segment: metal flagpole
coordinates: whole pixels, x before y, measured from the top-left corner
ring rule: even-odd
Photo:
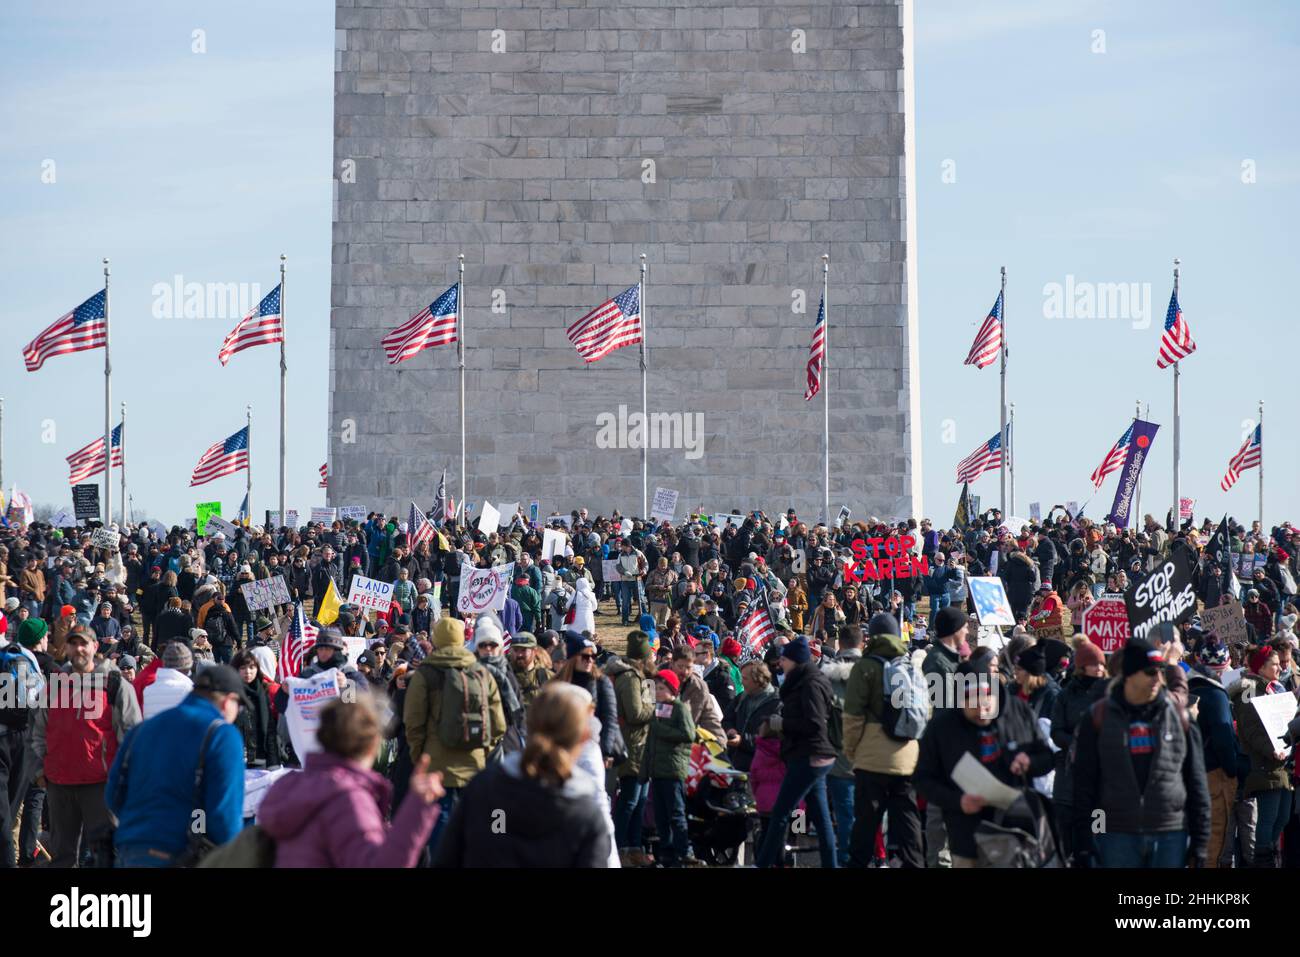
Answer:
[[[1264,411],[1264,404],[1262,398],[1259,402],[1258,428],[1260,437],[1259,454],[1259,520],[1262,534],[1264,530],[1264,461],[1262,441],[1262,423]]]
[[[823,350],[821,384],[824,408],[824,515],[827,528],[831,527],[829,504],[829,351],[829,306],[827,302],[828,290],[828,282],[829,254],[822,254],[823,274],[823,290],[822,303],[825,310],[823,326]]]
[[[3,495],[3,435],[4,413],[4,399],[0,396],[0,495]]]
[[[460,448],[460,499],[462,507],[467,498],[466,479],[466,436],[465,383],[466,369],[464,353],[465,307],[463,294],[464,254],[458,254],[457,320],[458,326],[457,340],[458,350],[459,380]]]
[[[1179,403],[1180,363],[1176,360],[1173,364],[1174,371],[1173,416],[1173,500],[1174,514],[1180,514],[1180,418]],[[1179,290],[1180,259],[1174,258],[1174,297],[1177,298]]]
[[[1008,516],[1015,514],[1015,478],[1014,455],[1014,403],[1010,403],[1009,410],[1008,445],[1007,452],[1009,459],[1009,509]]]
[[[1000,352],[1000,417],[1002,450],[1000,469],[1000,510],[1004,518],[1008,517],[1007,507],[1007,467],[1009,456],[1009,444],[1006,393],[1007,336],[1005,291],[1006,283],[1006,269],[1004,265],[1000,270],[1001,277],[1000,298],[1002,305],[1002,342]]]
[[[648,319],[645,295],[647,268],[647,256],[643,252],[640,256],[641,263],[640,267],[641,275],[638,299],[640,308],[642,329],[640,347],[640,363],[642,383],[642,456],[643,500],[642,519],[648,518],[649,512],[648,483],[648,463],[649,427],[647,389],[648,367],[647,349],[648,327]]]
[[[109,317],[109,279],[110,275],[109,260],[106,256],[103,261],[105,300],[105,342],[104,349],[105,403],[104,407],[105,441],[105,463],[104,476],[105,498],[103,516],[105,527],[112,522],[112,494],[111,471],[112,466],[111,419],[111,376],[110,335],[111,325]]]
[[[286,503],[286,431],[287,367],[286,354],[287,324],[285,297],[286,255],[280,254],[280,306],[282,331],[280,357],[280,430],[279,473],[279,504],[280,526],[284,526],[287,520]],[[251,520],[252,509],[250,501],[249,515]],[[251,434],[250,436],[250,455],[251,453]]]
[[[1140,520],[1141,512],[1140,502],[1141,500],[1141,474],[1140,471],[1136,482],[1134,512],[1136,517]],[[1140,400],[1135,400],[1135,407],[1134,424],[1138,421],[1141,416],[1141,404]]]
[[[121,472],[120,478],[121,484],[121,526],[125,527],[128,520],[127,484],[126,475],[125,456],[126,434],[125,426],[126,404],[122,401],[121,406],[120,438]]]
[[[247,418],[247,430],[248,448],[246,478],[246,497],[247,509],[245,513],[245,520],[251,528],[251,516],[253,512],[253,505],[251,497],[252,481],[252,459],[251,403],[246,406]]]

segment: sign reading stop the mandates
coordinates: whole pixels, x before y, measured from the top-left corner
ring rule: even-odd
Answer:
[[[1080,631],[1105,653],[1109,654],[1123,647],[1128,641],[1130,634],[1127,607],[1122,594],[1105,594],[1099,601],[1085,610],[1081,616]]]

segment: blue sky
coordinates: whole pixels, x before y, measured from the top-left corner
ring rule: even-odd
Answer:
[[[1183,364],[1183,494],[1197,499],[1197,515],[1256,514],[1256,476],[1252,471],[1227,495],[1217,485],[1260,399],[1266,400],[1267,517],[1300,517],[1299,456],[1288,419],[1297,338],[1289,305],[1293,223],[1300,201],[1297,41],[1300,9],[1286,2],[1026,2],[923,0],[916,12],[917,198],[924,495],[927,513],[946,521],[956,497],[955,463],[997,430],[997,372],[960,365],[975,331],[996,296],[999,265],[1008,266],[1009,395],[1017,408],[1017,510],[1090,496],[1089,475],[1142,400],[1161,426],[1143,484],[1143,510],[1165,511],[1172,496],[1172,373],[1154,368],[1174,256],[1183,259],[1181,304],[1200,350]],[[24,373],[19,349],[34,333],[100,287],[102,255],[113,257],[114,396],[128,404],[128,482],[138,507],[171,523],[191,513],[194,501],[221,499],[231,515],[244,493],[241,475],[190,491],[186,477],[204,448],[243,425],[245,404],[254,406],[254,506],[258,512],[276,499],[277,369],[275,349],[252,349],[221,368],[214,354],[235,318],[154,320],[154,285],[175,282],[276,284],[279,252],[289,253],[290,508],[322,503],[316,472],[326,453],[334,27],[323,0],[207,5],[199,11],[153,2],[39,4],[18,0],[0,6],[0,197],[0,271],[6,294],[0,389],[6,400],[5,479],[56,505],[67,488],[64,457],[102,431],[102,355],[58,357],[37,374]],[[1068,283],[1149,283],[1150,316],[1134,318],[1048,318],[1043,287]],[[1114,476],[1088,507],[1097,516],[1111,504]],[[995,474],[974,486],[987,505],[998,497]],[[192,53],[193,30],[205,30],[206,53]],[[1242,162],[1253,160],[1255,183],[1242,183]],[[44,161],[54,160],[55,183],[41,182]],[[149,447],[130,442],[148,427]]]

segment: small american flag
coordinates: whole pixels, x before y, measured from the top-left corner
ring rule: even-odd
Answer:
[[[90,477],[102,473],[104,464],[104,440],[102,436],[67,457],[70,473],[69,482],[74,485]],[[112,467],[122,466],[121,434],[122,426],[120,425],[112,431]]]
[[[1238,479],[1241,472],[1260,465],[1262,453],[1262,425],[1259,425],[1230,461],[1228,469],[1220,484],[1223,491],[1231,489]]]
[[[277,285],[257,306],[247,314],[225,338],[218,355],[220,363],[225,366],[234,354],[255,346],[282,342],[284,337],[281,310],[281,286]]]
[[[973,481],[980,475],[987,471],[1000,468],[1002,460],[1002,437],[999,432],[959,463],[957,471],[957,483],[961,483]]]
[[[70,312],[61,317],[41,333],[22,350],[27,371],[32,372],[39,370],[48,358],[102,347],[107,344],[107,328],[106,293],[101,290]]]
[[[640,287],[638,283],[598,306],[568,327],[566,334],[586,363],[591,363],[603,358],[615,349],[642,342],[642,328],[640,308]]]
[[[823,297],[820,303],[810,344],[810,351],[806,369],[807,384],[805,394],[805,400],[810,400],[821,390],[821,380],[822,368],[826,353],[825,344],[825,302]]]
[[[1196,345],[1191,337],[1189,328],[1183,319],[1176,293],[1172,293],[1168,308],[1161,340],[1157,364],[1160,369],[1166,368],[1196,351]]]
[[[320,476],[320,480],[317,487],[324,488],[328,488],[328,463],[321,465],[319,469]]]
[[[245,427],[224,440],[213,445],[202,456],[194,469],[191,479],[191,487],[204,484],[215,479],[247,468],[249,463],[249,441],[248,428]]]
[[[411,501],[407,533],[409,549],[413,549],[422,542],[431,542],[435,534],[435,528],[423,512],[415,503]]]
[[[1109,474],[1122,466],[1126,457],[1128,448],[1132,438],[1133,427],[1131,423],[1126,431],[1108,452],[1102,462],[1093,472],[1091,478],[1095,489],[1100,487]]]
[[[389,363],[394,364],[409,358],[428,348],[457,342],[458,298],[458,285],[453,285],[429,305],[385,337],[382,341]]]
[[[1000,292],[992,309],[982,324],[963,364],[974,365],[980,369],[992,364],[998,357],[1003,347],[1003,296]]]
[[[300,675],[307,652],[316,643],[318,631],[306,618],[302,604],[298,601],[294,608],[294,613],[281,651],[279,680]]]

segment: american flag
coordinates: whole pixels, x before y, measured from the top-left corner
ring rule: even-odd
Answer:
[[[737,640],[755,657],[761,657],[765,648],[775,636],[775,630],[765,602],[756,602],[749,614],[737,625]]]
[[[619,347],[640,343],[642,339],[642,330],[640,304],[640,287],[638,283],[601,304],[568,327],[566,334],[586,363],[597,361]]]
[[[1091,478],[1095,489],[1099,488],[1109,474],[1122,466],[1132,437],[1133,427],[1131,423],[1126,431],[1108,452],[1102,462],[1092,473]]]
[[[427,348],[457,342],[458,296],[458,285],[453,285],[429,305],[385,337],[382,341],[389,363],[394,364],[409,358]]]
[[[320,476],[320,480],[317,487],[324,488],[328,488],[328,463],[321,465],[319,469]]]
[[[821,390],[821,380],[822,368],[826,353],[825,344],[825,304],[823,296],[820,304],[810,344],[810,351],[806,369],[807,384],[805,394],[805,400],[810,400]]]
[[[431,517],[434,522],[442,523],[446,521],[448,517],[448,505],[446,489],[446,470],[444,469],[437,491]]]
[[[281,286],[277,285],[271,292],[260,301],[259,305],[248,313],[225,338],[218,355],[220,363],[225,366],[234,354],[258,345],[277,343],[283,341],[283,328],[281,310]]]
[[[973,481],[980,475],[987,471],[1000,468],[1002,460],[1002,437],[1000,433],[995,435],[989,440],[960,462],[957,469],[957,484]]]
[[[101,290],[70,312],[61,317],[41,333],[22,350],[27,372],[40,370],[47,358],[107,346],[107,327],[106,292]]]
[[[1192,354],[1197,348],[1191,337],[1189,328],[1183,319],[1176,292],[1171,295],[1164,325],[1157,362],[1158,368],[1163,369]]]
[[[301,602],[297,602],[281,652],[278,681],[288,677],[297,677],[302,671],[303,663],[310,648],[317,642],[318,630],[307,620]]]
[[[963,364],[976,366],[981,369],[990,365],[997,359],[1003,346],[1003,296],[1000,292],[990,313],[985,319]]]
[[[1228,469],[1220,484],[1223,491],[1228,491],[1237,481],[1241,472],[1260,465],[1262,452],[1262,425],[1259,425],[1230,461]]]
[[[247,468],[249,463],[249,441],[248,428],[245,427],[224,440],[213,445],[203,454],[196,466],[191,477],[191,487],[203,484],[215,479]]]
[[[104,459],[104,440],[102,436],[86,446],[66,457],[70,470],[69,484],[76,484],[103,471]],[[122,466],[121,434],[122,426],[120,425],[112,431],[112,467]]]
[[[417,507],[415,503],[411,501],[407,535],[409,548],[411,551],[422,542],[432,542],[436,530],[433,525],[425,515],[423,511]]]

